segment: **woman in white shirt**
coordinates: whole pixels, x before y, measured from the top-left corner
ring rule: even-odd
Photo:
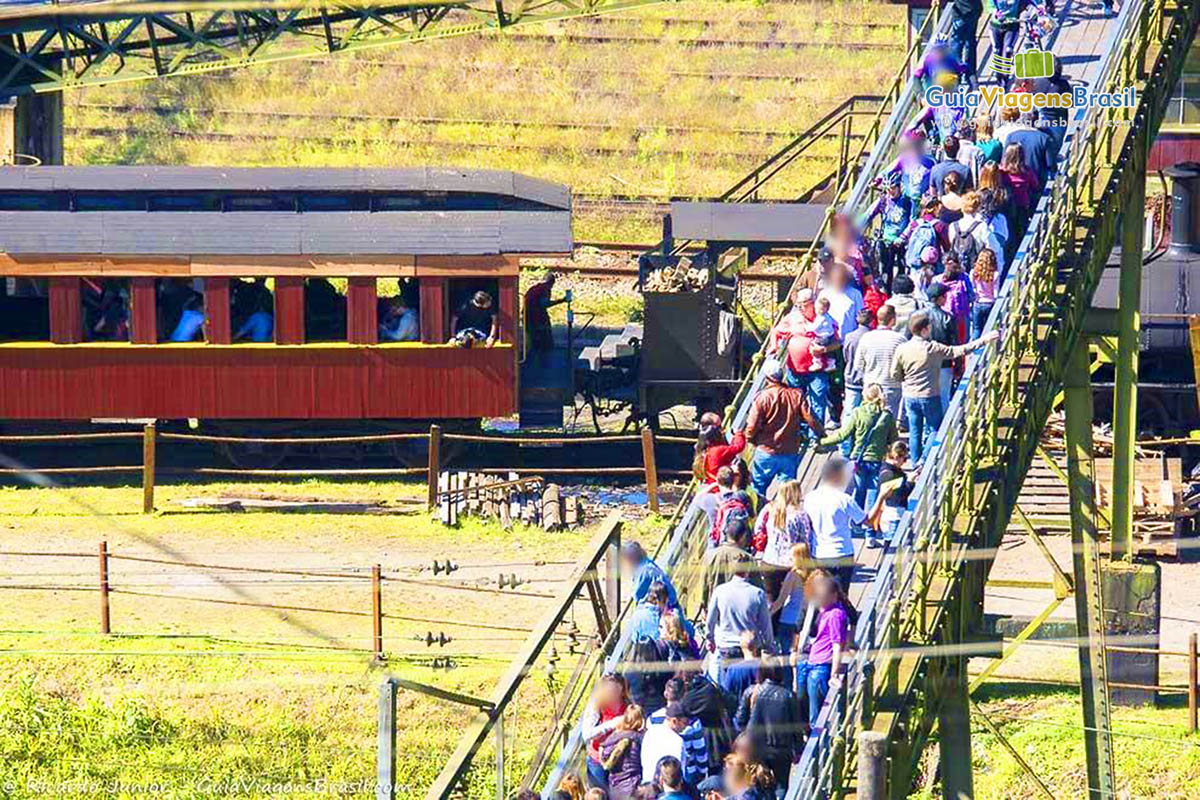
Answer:
[[[784,576],[793,564],[791,550],[796,543],[807,540],[801,520],[803,495],[800,482],[793,480],[777,485],[775,493],[770,502],[763,510],[756,521],[754,541],[757,547],[761,545],[762,549],[760,555],[765,588],[770,601],[778,598]]]

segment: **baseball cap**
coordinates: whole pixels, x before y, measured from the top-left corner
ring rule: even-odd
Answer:
[[[797,304],[801,304],[813,300],[813,292],[811,288],[802,288],[796,295],[796,300]]]

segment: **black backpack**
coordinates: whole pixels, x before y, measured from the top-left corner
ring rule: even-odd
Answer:
[[[983,222],[977,218],[965,231],[959,228],[952,243],[953,251],[957,255],[963,272],[969,275],[973,269],[975,261],[981,250],[978,241],[973,235],[973,231]]]

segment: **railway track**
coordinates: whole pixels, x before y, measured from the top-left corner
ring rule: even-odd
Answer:
[[[423,146],[474,150],[519,151],[550,155],[568,152],[577,155],[584,154],[592,156],[634,158],[642,155],[637,148],[609,148],[592,146],[566,147],[515,142],[505,143],[463,142],[428,140],[420,141],[384,139],[377,137],[349,137],[271,134],[267,133],[241,133],[235,134],[168,129],[153,132],[170,138],[208,142],[239,143],[270,142],[286,141],[342,147],[384,143],[406,146]],[[740,163],[759,164],[768,152],[702,151],[698,150],[669,148],[657,151],[658,155],[689,157]],[[135,127],[102,126],[94,127],[67,126],[64,131],[71,136],[97,137],[136,136],[146,132]],[[795,161],[813,164],[829,164],[836,156],[832,154],[828,156],[801,155]]]
[[[627,131],[634,135],[662,132],[674,135],[694,133],[710,133],[765,138],[792,138],[798,134],[792,130],[666,125],[627,126],[603,123],[556,121],[529,121],[509,119],[435,117],[408,117],[396,115],[361,115],[326,112],[293,112],[175,106],[130,105],[79,102],[71,108],[126,114],[142,113],[165,117],[176,114],[192,113],[202,117],[209,116],[233,117],[246,119],[348,121],[426,126],[449,125],[471,125],[541,130]],[[828,140],[839,140],[840,134],[830,133],[820,138]],[[861,140],[861,135],[852,135],[851,140]]]

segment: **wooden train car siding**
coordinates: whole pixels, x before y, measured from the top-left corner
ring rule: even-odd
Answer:
[[[178,419],[192,417],[211,419],[401,419],[474,418],[512,414],[515,407],[516,365],[514,348],[509,345],[470,349],[416,345],[357,346],[348,344],[272,345],[144,345],[100,343],[69,347],[24,343],[0,345],[0,419],[84,419],[103,417]]]
[[[206,317],[205,336],[208,342],[215,344],[232,344],[231,295],[230,279],[225,277],[213,277],[205,279],[205,313]]]
[[[58,344],[73,344],[83,340],[82,293],[82,280],[77,277],[54,277],[49,279],[49,309],[51,341]]]
[[[377,279],[370,277],[350,277],[348,281],[347,294],[347,341],[351,343],[364,344],[375,344],[378,338]]]

